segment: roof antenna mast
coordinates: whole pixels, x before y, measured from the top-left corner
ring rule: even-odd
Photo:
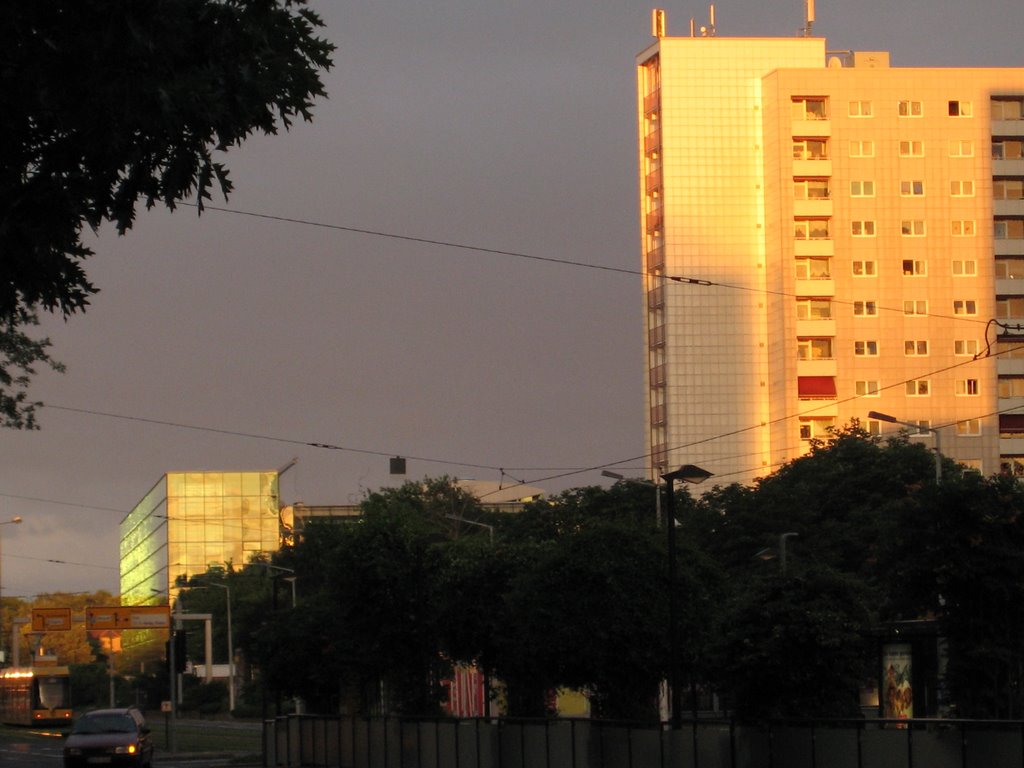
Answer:
[[[815,0],[804,0],[805,8],[805,23],[803,29],[801,30],[804,37],[811,37],[813,24],[815,20]]]

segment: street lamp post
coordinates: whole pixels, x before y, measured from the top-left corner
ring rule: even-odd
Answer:
[[[0,552],[0,664],[6,663],[6,656],[3,651],[2,603],[2,552]],[[20,524],[23,519],[19,516],[15,516],[8,520],[0,522],[0,525],[15,524]]]
[[[942,468],[941,434],[938,429],[909,422],[902,421],[897,419],[893,416],[875,411],[869,411],[868,418],[875,419],[889,423],[893,423],[908,427],[919,431],[923,430],[934,434],[936,439],[934,456],[935,462],[935,476],[936,484],[941,484],[942,478]]]
[[[676,470],[662,475],[667,485],[667,508],[666,521],[668,554],[669,596],[669,683],[671,728],[679,730],[682,724],[682,690],[680,684],[678,649],[679,622],[676,591],[676,573],[677,569],[676,548],[674,482],[678,480],[692,484],[698,484],[711,477],[712,473],[693,465],[685,465]]]

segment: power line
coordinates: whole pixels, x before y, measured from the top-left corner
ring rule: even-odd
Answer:
[[[603,271],[643,278],[646,273],[641,270],[624,268],[545,256],[516,251],[445,240],[408,235],[392,232],[256,212],[203,204],[202,210],[254,218],[389,239],[533,261],[570,267]],[[675,284],[716,287],[739,291],[752,292],[762,295],[789,298],[804,298],[801,294],[722,282],[682,275],[651,275]],[[974,323],[985,322],[969,316],[936,314],[930,313],[928,317]],[[878,306],[878,311],[905,312],[902,308]],[[833,299],[834,304],[851,306],[856,302]]]

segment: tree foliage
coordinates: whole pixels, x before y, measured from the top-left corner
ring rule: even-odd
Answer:
[[[0,304],[1,341],[21,355],[0,357],[0,387],[7,391],[15,381],[23,390],[33,362],[49,363],[46,340],[32,344],[22,329],[42,310],[68,315],[85,309],[96,290],[82,264],[93,252],[82,240],[83,231],[110,221],[122,235],[134,222],[137,202],[171,208],[190,197],[201,207],[217,188],[227,196],[232,186],[220,155],[257,132],[272,134],[299,118],[309,120],[314,99],[325,95],[319,72],[330,67],[333,45],[315,36],[323,22],[299,0],[41,0],[29,4],[4,0],[0,38]],[[16,389],[0,401],[7,426],[33,426],[31,410]]]
[[[1024,491],[1012,478],[986,478],[946,461],[941,484],[935,484],[933,454],[905,436],[883,441],[866,434],[853,424],[755,485],[712,488],[698,499],[677,487],[677,582],[668,583],[666,520],[657,525],[655,488],[650,482],[622,481],[609,489],[579,488],[533,503],[517,514],[490,513],[445,477],[368,494],[358,520],[309,526],[294,546],[275,555],[275,566],[294,569],[301,584],[299,609],[267,610],[273,592],[261,594],[242,634],[272,689],[301,697],[321,711],[435,713],[447,664],[471,663],[505,686],[507,713],[521,717],[548,714],[552,690],[568,686],[586,691],[597,716],[634,720],[655,718],[658,685],[669,673],[668,596],[674,593],[680,628],[677,672],[696,693],[715,692],[731,711],[750,717],[839,717],[859,713],[858,688],[879,676],[878,640],[892,627],[929,620],[947,641],[945,684],[956,714],[973,717],[1019,717],[1024,710]],[[786,570],[781,569],[781,542],[787,545]]]

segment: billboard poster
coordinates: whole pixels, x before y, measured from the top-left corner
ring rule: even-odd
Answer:
[[[885,644],[882,653],[882,690],[883,718],[905,719],[913,717],[912,666],[911,644]]]

